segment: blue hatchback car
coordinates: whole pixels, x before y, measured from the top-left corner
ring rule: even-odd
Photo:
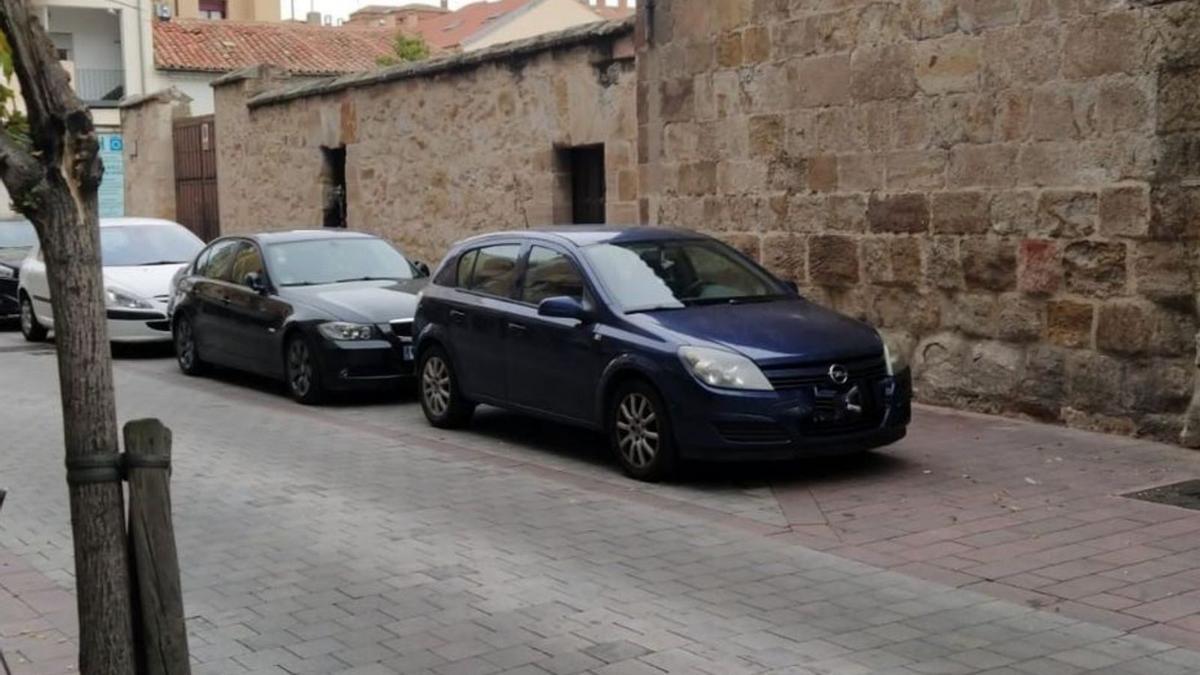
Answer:
[[[686,231],[652,228],[564,228],[491,234],[459,242],[441,264],[419,302],[414,324],[421,405],[430,423],[446,429],[466,425],[479,402],[606,432],[619,463],[634,479],[657,480],[667,476],[679,460],[772,460],[855,453],[901,440],[910,419],[911,379],[908,370],[873,327],[812,303],[739,252],[714,239]]]

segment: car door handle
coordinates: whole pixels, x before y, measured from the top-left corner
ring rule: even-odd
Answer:
[[[450,310],[449,313],[450,319],[455,323],[464,323],[466,318],[466,313],[462,311],[458,310]]]
[[[515,334],[523,335],[527,332],[527,328],[525,325],[517,323],[509,322],[507,325],[509,331]]]

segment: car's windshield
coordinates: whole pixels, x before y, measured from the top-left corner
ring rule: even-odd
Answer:
[[[333,238],[272,244],[266,247],[269,272],[278,286],[315,285],[367,280],[407,280],[415,277],[413,267],[403,255],[387,242],[374,238]]]
[[[124,225],[109,225],[100,227],[102,264],[107,267],[146,266],[189,263],[203,247],[203,242],[190,231],[179,225],[165,224]]]
[[[32,224],[26,221],[0,221],[0,249],[29,249],[37,243],[37,237],[36,232]]]
[[[626,312],[681,308],[694,305],[768,301],[786,296],[786,292],[777,281],[744,260],[723,244],[705,240],[667,240],[645,242],[597,244],[586,248],[586,254],[606,288],[614,295]]]

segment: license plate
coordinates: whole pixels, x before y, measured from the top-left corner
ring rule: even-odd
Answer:
[[[414,353],[412,345],[405,345],[402,349],[402,358],[407,361],[410,361],[414,359]]]

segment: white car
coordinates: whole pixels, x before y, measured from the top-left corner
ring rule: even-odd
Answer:
[[[204,245],[198,237],[179,224],[164,220],[140,218],[114,218],[100,220],[101,251],[105,289],[109,337],[112,342],[123,343],[165,342],[172,339],[167,311],[172,279],[179,270],[191,261]],[[35,246],[21,266],[19,278],[20,325],[25,338],[30,341],[43,341],[54,324],[46,267],[40,246]]]

